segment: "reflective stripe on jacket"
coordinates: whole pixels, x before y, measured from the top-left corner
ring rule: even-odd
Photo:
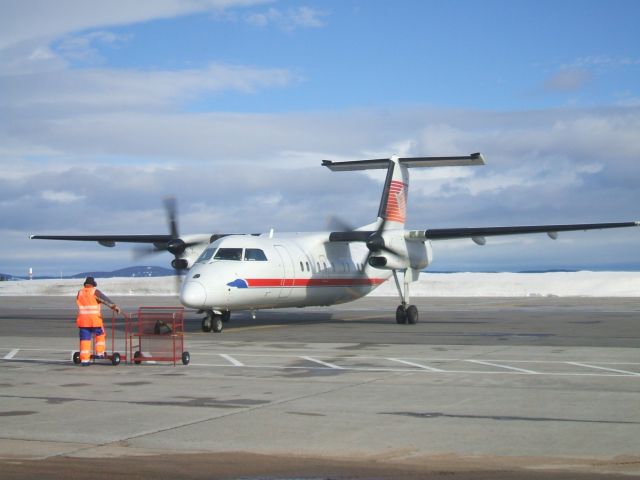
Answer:
[[[87,286],[80,290],[78,293],[76,302],[78,306],[77,325],[80,328],[102,327],[103,325],[101,311],[101,306],[96,297],[96,287]]]

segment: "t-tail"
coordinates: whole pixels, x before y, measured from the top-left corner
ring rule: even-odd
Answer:
[[[378,217],[375,228],[381,230],[404,229],[407,212],[409,184],[409,168],[422,167],[457,166],[484,165],[484,159],[480,153],[474,153],[468,156],[434,157],[400,157],[395,155],[388,159],[379,159],[336,162],[324,159],[322,165],[333,171],[347,171],[381,169],[386,169],[387,172],[378,212]]]

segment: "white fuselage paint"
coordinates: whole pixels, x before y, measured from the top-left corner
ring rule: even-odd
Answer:
[[[364,243],[328,242],[328,232],[298,234],[292,233],[270,236],[231,235],[218,240],[207,247],[205,251],[219,248],[258,249],[265,253],[266,260],[217,260],[210,254],[210,259],[197,261],[187,274],[180,293],[181,302],[188,307],[205,310],[252,310],[274,308],[330,305],[348,302],[365,296],[389,278],[392,274],[391,270],[377,269],[364,264],[369,252]],[[428,257],[427,246],[421,242],[410,247],[422,251],[420,256]]]

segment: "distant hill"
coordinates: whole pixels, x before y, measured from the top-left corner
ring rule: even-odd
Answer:
[[[175,270],[162,267],[152,266],[135,266],[117,270],[110,272],[91,271],[87,272],[83,272],[67,277],[68,278],[83,278],[90,276],[97,278],[131,277],[152,277],[171,276],[175,275]]]
[[[176,273],[174,269],[154,266],[135,266],[109,272],[99,271],[95,271],[83,272],[72,275],[64,276],[34,276],[33,279],[56,279],[60,278],[71,279],[83,279],[90,275],[96,278],[117,278],[146,277],[153,277],[174,276]],[[27,276],[17,276],[0,273],[0,281],[5,281],[24,280],[28,278]]]

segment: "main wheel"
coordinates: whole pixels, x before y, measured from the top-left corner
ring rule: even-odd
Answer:
[[[397,307],[396,314],[396,322],[399,324],[406,324],[407,322],[407,313],[403,306],[401,305]]]
[[[213,332],[218,333],[222,332],[223,328],[223,321],[222,317],[218,315],[214,315],[212,321],[213,322],[212,327]]]
[[[121,361],[121,357],[119,353],[118,352],[114,352],[111,358],[112,364],[114,366],[115,366],[119,365]]]
[[[210,315],[207,315],[204,319],[203,317],[201,328],[202,326],[202,331],[207,333],[212,331],[213,324],[212,319]]]
[[[74,352],[73,355],[72,360],[73,358],[73,363],[76,364],[76,365],[81,363],[80,360],[80,353],[78,352]]]
[[[140,351],[136,351],[133,356],[134,358],[134,363],[138,365],[141,363],[142,354]]]
[[[182,361],[183,365],[188,365],[190,361],[190,356],[189,352],[186,351],[182,353]]]
[[[411,305],[407,308],[406,312],[407,322],[410,324],[416,324],[418,321],[418,310],[416,306],[415,305]]]

